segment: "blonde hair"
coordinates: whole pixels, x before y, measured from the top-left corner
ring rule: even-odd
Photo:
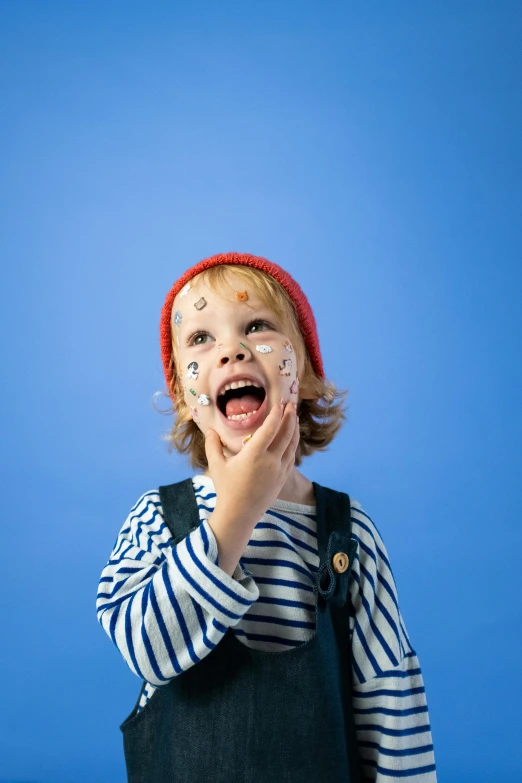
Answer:
[[[300,330],[297,313],[293,302],[286,290],[270,275],[254,267],[222,264],[210,267],[192,278],[191,285],[204,281],[210,290],[224,297],[223,292],[228,283],[229,270],[242,279],[244,285],[255,292],[259,298],[276,316],[290,338],[295,351],[300,384],[313,399],[299,399],[297,405],[300,428],[300,440],[296,450],[295,465],[299,466],[304,458],[319,450],[325,452],[346,419],[344,401],[348,390],[338,390],[332,382],[319,376],[314,370]],[[169,434],[161,437],[169,443],[169,452],[175,450],[181,454],[188,454],[191,466],[195,470],[206,470],[208,466],[204,443],[204,435],[192,418],[189,406],[185,402],[183,385],[176,368],[177,346],[171,324],[172,344],[172,354],[170,362],[172,378],[168,391],[173,403],[172,408],[161,413],[175,415],[174,423]]]

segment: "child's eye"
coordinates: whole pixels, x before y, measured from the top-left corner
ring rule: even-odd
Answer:
[[[247,329],[248,330],[253,326],[257,324],[260,324],[269,328],[270,328],[270,325],[266,322],[262,320],[256,320],[249,323]]]
[[[198,338],[201,337],[209,336],[208,333],[204,332],[198,332],[191,337],[188,344],[191,345],[195,345],[204,344],[200,342],[198,342]]]
[[[198,342],[199,337],[210,336],[208,332],[201,331],[196,333],[189,339],[188,344],[189,346],[196,345],[201,345],[205,342]],[[247,333],[254,325],[260,325],[265,326],[268,328],[272,328],[268,322],[261,320],[257,319],[250,322],[247,326]]]

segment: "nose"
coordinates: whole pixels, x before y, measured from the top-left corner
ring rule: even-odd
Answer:
[[[218,366],[223,366],[231,361],[238,360],[240,362],[252,357],[251,351],[245,343],[240,342],[239,345],[232,345],[230,348],[226,347],[219,343],[217,347],[218,351]]]

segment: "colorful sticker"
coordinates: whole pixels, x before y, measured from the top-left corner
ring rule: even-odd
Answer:
[[[198,403],[202,405],[209,405],[210,401],[210,399],[208,395],[204,394],[200,394],[198,398]]]
[[[189,390],[192,395],[197,396],[195,390],[191,389]]]
[[[241,342],[240,341],[239,345],[244,348],[247,348],[247,346]]]
[[[197,379],[199,373],[198,368],[198,363],[194,361],[189,364],[187,370],[188,368],[187,378],[193,379]]]
[[[217,346],[217,347],[218,352],[221,348],[223,344],[224,343],[219,343]]]
[[[203,309],[206,305],[207,303],[203,296],[194,304],[194,305],[198,311]]]
[[[236,290],[235,294],[237,301],[244,302],[248,300],[248,295],[246,290],[242,292]]]
[[[283,343],[283,347],[289,352],[293,352],[293,349],[291,344],[289,340],[284,340]]]
[[[192,417],[195,423],[199,424],[200,422],[199,420],[197,408],[194,406],[190,406]]]
[[[242,447],[244,447],[248,441],[252,438],[252,434],[248,434],[242,441]]]
[[[290,359],[284,359],[283,362],[282,366],[279,366],[280,374],[280,375],[289,376],[292,365],[292,360]]]
[[[191,283],[190,282],[186,284],[180,292],[180,297],[182,297],[186,296],[191,287]]]
[[[298,390],[298,387],[296,379],[294,379],[290,388],[290,393],[293,394],[297,394]]]
[[[256,350],[262,353],[268,353],[273,351],[272,347],[271,347],[267,345],[256,345]]]
[[[175,324],[179,327],[181,323],[182,319],[182,314],[180,311],[176,311],[174,316],[174,320]]]

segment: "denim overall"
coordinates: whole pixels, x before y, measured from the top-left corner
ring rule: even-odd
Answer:
[[[144,708],[138,713],[139,698],[132,712],[121,725],[129,783],[301,783],[306,778],[317,783],[361,783],[362,779],[353,717],[348,581],[358,542],[351,539],[350,496],[313,483],[316,500],[319,567],[314,588],[316,599],[316,633],[308,642],[287,651],[274,653],[248,648],[235,637],[231,628],[204,659],[156,690]],[[164,518],[173,538],[173,547],[201,523],[191,479],[159,488]]]

